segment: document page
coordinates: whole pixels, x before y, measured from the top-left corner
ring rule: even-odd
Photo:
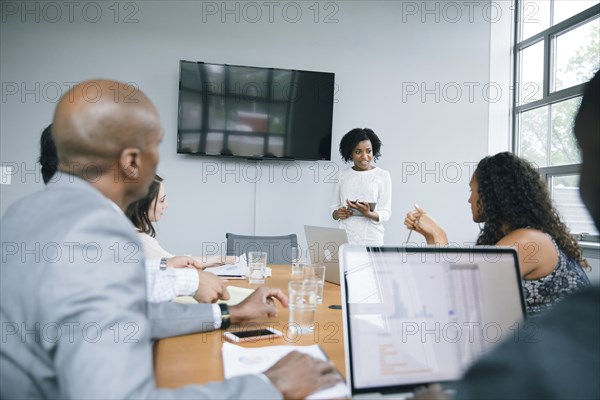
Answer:
[[[210,272],[218,276],[226,277],[229,279],[239,278],[241,279],[245,278],[247,271],[247,266],[246,255],[244,254],[236,258],[238,259],[235,264],[227,264],[215,267],[207,268],[205,270],[206,272]]]
[[[246,374],[261,373],[265,371],[273,365],[280,359],[292,351],[297,351],[311,355],[322,360],[327,360],[327,357],[322,350],[317,344],[308,346],[291,346],[287,345],[273,346],[266,346],[258,348],[248,348],[225,342],[227,343],[223,343],[222,352],[224,372],[225,378],[231,378],[237,376]],[[307,397],[307,399],[318,399],[347,398],[351,395],[344,381],[334,386],[314,393]]]
[[[245,253],[237,258],[236,264],[227,264],[215,267],[206,268],[205,271],[209,272],[221,277],[229,279],[246,279],[247,271],[248,270],[246,257]],[[272,275],[272,270],[268,266],[265,270],[265,276],[268,277]]]

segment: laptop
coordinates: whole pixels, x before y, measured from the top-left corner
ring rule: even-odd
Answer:
[[[410,397],[415,389],[433,383],[440,383],[450,391],[474,360],[503,340],[512,337],[518,324],[526,314],[516,251],[511,248],[498,247],[456,248],[425,247],[417,248],[395,247],[369,247],[353,245],[343,245],[340,250],[340,271],[345,345],[346,379],[353,398],[391,397],[396,398]]]
[[[326,266],[326,272],[325,281],[339,285],[340,283],[339,260],[339,250],[342,244],[348,243],[347,235],[344,229],[304,225],[304,228],[311,260],[312,264],[321,264]]]

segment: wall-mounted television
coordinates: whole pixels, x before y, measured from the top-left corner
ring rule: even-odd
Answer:
[[[177,152],[186,154],[257,159],[330,160],[331,150],[334,86],[334,73],[218,64],[202,62],[180,61],[180,70],[178,115]]]

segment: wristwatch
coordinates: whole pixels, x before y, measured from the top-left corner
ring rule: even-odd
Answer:
[[[218,306],[220,307],[221,315],[221,324],[220,329],[224,330],[225,329],[229,328],[231,324],[231,314],[230,314],[228,305],[223,303],[219,303]]]
[[[161,258],[160,260],[159,269],[162,270],[166,270],[167,266],[167,258]]]

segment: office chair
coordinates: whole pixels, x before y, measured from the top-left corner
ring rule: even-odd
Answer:
[[[238,256],[249,251],[262,251],[267,252],[267,263],[274,264],[291,264],[292,260],[292,247],[298,247],[297,235],[293,234],[280,236],[255,236],[241,235],[230,233],[226,233],[227,245],[227,255],[233,255]]]

